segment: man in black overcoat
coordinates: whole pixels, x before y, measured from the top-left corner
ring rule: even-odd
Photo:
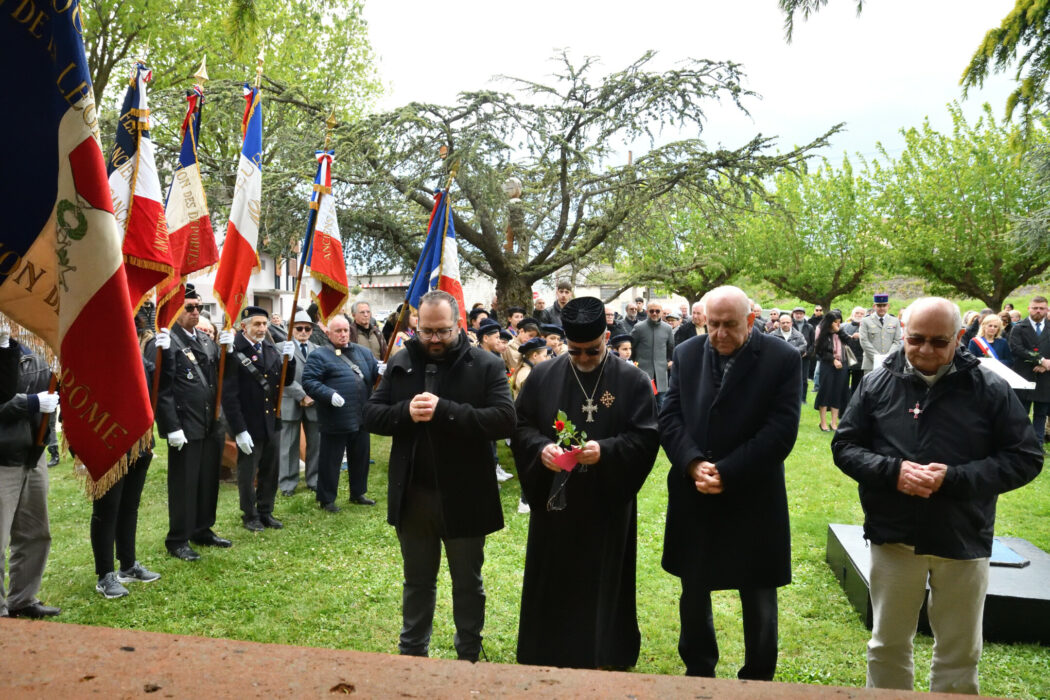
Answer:
[[[222,407],[239,450],[237,469],[238,489],[244,527],[251,531],[261,531],[265,528],[281,529],[284,525],[272,515],[278,479],[279,426],[276,417],[277,392],[282,368],[282,354],[294,358],[294,345],[293,341],[282,341],[280,351],[267,337],[269,314],[262,307],[249,306],[242,311],[241,332],[233,339],[232,352],[227,356],[223,384]],[[289,359],[288,374],[294,377],[295,359]],[[224,330],[222,341],[227,340]]]
[[[519,663],[584,668],[626,668],[635,665],[641,644],[636,612],[637,494],[651,470],[660,445],[653,392],[648,376],[631,363],[620,361],[607,350],[607,334],[602,302],[593,297],[579,297],[568,302],[561,313],[569,348],[566,354],[536,366],[517,398],[518,423],[512,446],[522,484],[531,507],[516,657]],[[586,436],[576,466],[567,472],[553,461],[564,452],[557,439],[555,423],[559,410]]]
[[[746,661],[737,676],[743,679],[771,680],[775,673],[777,653],[777,588],[791,582],[789,521],[783,465],[796,440],[800,415],[801,362],[798,351],[778,339],[751,332],[755,319],[743,290],[728,286],[712,290],[706,304],[708,334],[684,342],[675,349],[667,398],[660,415],[661,441],[671,463],[668,479],[668,505],[662,567],[682,580],[680,652],[688,675],[714,676],[718,653],[711,611],[711,590],[738,589],[742,605]]]
[[[396,528],[404,564],[403,623],[399,643],[400,654],[427,656],[436,601],[436,581],[443,544],[452,583],[453,616],[456,628],[454,643],[459,659],[477,661],[481,650],[485,597],[481,574],[486,536],[504,526],[491,441],[511,436],[515,415],[503,363],[489,351],[471,346],[465,333],[458,327],[459,311],[455,298],[443,291],[430,291],[420,299],[417,335],[404,343],[404,350],[391,357],[381,382],[364,407],[365,428],[375,434],[393,436],[389,461],[388,522]]]
[[[1039,440],[1044,440],[1047,417],[1050,412],[1050,351],[1050,321],[1047,317],[1048,307],[1046,297],[1036,295],[1029,303],[1029,317],[1015,324],[1010,333],[1009,340],[1010,351],[1014,359],[1012,369],[1028,381],[1035,382],[1035,389],[1018,391],[1018,396],[1021,400],[1026,412],[1032,410],[1032,422]]]

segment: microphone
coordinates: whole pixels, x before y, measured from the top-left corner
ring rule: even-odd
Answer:
[[[436,375],[437,369],[436,364],[432,363],[428,363],[425,367],[425,391],[436,395],[437,387],[437,379]]]

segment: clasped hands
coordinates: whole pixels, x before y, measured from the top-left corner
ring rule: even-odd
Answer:
[[[902,460],[896,488],[903,494],[928,498],[940,488],[947,470],[947,465],[939,463],[919,464],[909,460]]]
[[[704,494],[713,495],[722,493],[723,489],[723,485],[720,474],[715,464],[711,462],[703,460],[697,460],[692,462],[689,468],[689,474],[693,478],[697,491]]]
[[[1033,367],[1033,372],[1037,374],[1047,372],[1050,367],[1050,359],[1045,358],[1041,358],[1038,364]]]
[[[439,400],[439,397],[429,392],[423,392],[413,397],[409,403],[410,416],[413,422],[428,422],[432,420]]]
[[[600,446],[598,442],[592,440],[584,443],[580,451],[577,455],[577,463],[581,465],[591,465],[595,464],[600,460],[601,454]],[[543,466],[552,471],[557,472],[564,471],[553,461],[559,456],[567,451],[552,442],[544,447],[541,453],[541,462]]]

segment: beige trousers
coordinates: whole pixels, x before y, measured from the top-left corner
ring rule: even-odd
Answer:
[[[982,631],[984,600],[988,584],[989,558],[969,560],[950,559],[929,555],[916,555],[913,547],[901,544],[871,544],[870,594],[873,607],[873,631],[867,650],[867,687],[908,690],[914,690],[913,642],[928,580],[930,590],[927,610],[934,641],[930,680],[930,692],[943,692],[979,694],[978,663],[982,649]]]

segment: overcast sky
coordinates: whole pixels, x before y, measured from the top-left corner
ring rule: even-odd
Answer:
[[[962,97],[957,81],[987,29],[995,27],[1014,5],[1014,0],[868,0],[858,18],[854,0],[833,0],[806,23],[797,17],[793,44],[784,41],[783,18],[774,0],[647,0],[640,2],[576,0],[532,0],[513,4],[489,0],[453,0],[444,3],[413,0],[366,0],[365,13],[381,76],[389,91],[378,104],[381,110],[414,101],[453,103],[458,92],[499,86],[490,79],[499,74],[543,81],[555,67],[550,58],[563,47],[577,57],[600,56],[602,74],[621,69],[650,48],[659,52],[656,68],[667,67],[689,57],[742,63],[747,74],[745,86],[762,96],[747,103],[750,117],[732,109],[713,107],[703,138],[713,145],[740,146],[757,133],[776,136],[782,149],[807,142],[837,122],[846,122],[846,132],[835,137],[827,155],[837,162],[844,152],[873,156],[880,140],[893,155],[901,149],[900,127],[919,126],[926,115],[938,130],[951,128],[945,105]],[[962,104],[967,115],[975,118],[982,102],[989,101],[1000,117],[1011,83],[1006,76],[998,76]]]

